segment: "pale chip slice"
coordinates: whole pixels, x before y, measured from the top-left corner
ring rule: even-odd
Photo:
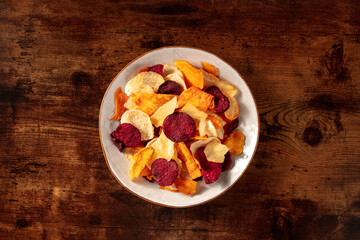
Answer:
[[[129,96],[135,93],[155,93],[157,92],[160,85],[165,81],[163,77],[159,74],[151,71],[147,72],[142,72],[138,74],[128,82],[125,86],[125,94]]]
[[[199,128],[199,124],[200,122],[205,120],[208,114],[198,109],[190,103],[186,103],[184,107],[179,111],[187,114],[194,119],[197,129]]]
[[[237,89],[230,84],[226,82],[221,80],[213,75],[214,74],[207,73],[206,71],[202,70],[204,79],[204,89],[205,89],[211,86],[217,86],[226,97],[230,98],[235,96],[237,92]]]
[[[181,76],[182,75],[181,71],[178,71],[175,73],[170,74],[165,77],[164,78],[165,81],[169,80],[173,81],[177,83],[181,86],[183,90],[186,90],[187,88],[185,82]]]
[[[160,157],[169,160],[171,160],[174,155],[174,143],[165,136],[164,132],[162,132],[159,137],[155,142],[151,144],[151,146]]]
[[[209,111],[205,112],[210,116],[215,117],[218,121],[221,126],[222,127],[226,125],[226,121],[223,120],[220,116],[215,113]]]
[[[158,109],[150,118],[152,123],[157,127],[158,127],[162,126],[163,122],[166,117],[174,112],[176,108],[177,104],[177,97],[174,97],[173,99],[158,108]]]
[[[224,138],[224,134],[225,132],[223,127],[216,129],[217,135],[217,136],[219,139],[223,139]]]
[[[224,114],[227,119],[231,120],[235,120],[239,115],[240,111],[240,107],[237,101],[234,97],[230,97],[229,99],[230,103],[230,107],[229,108]]]
[[[171,74],[173,74],[179,72],[180,72],[181,75],[180,75],[183,79],[183,75],[181,71],[174,65],[167,64],[163,64],[163,71],[162,76],[165,77]]]
[[[215,127],[211,121],[207,119],[205,119],[199,123],[199,132],[200,136],[204,137],[205,136],[212,137],[216,137],[218,136],[217,131]]]
[[[218,141],[220,144],[220,140],[218,138],[214,137],[210,137],[206,140],[199,140],[195,142],[193,142],[190,146],[190,150],[192,153],[195,159],[196,155],[196,152],[198,148],[206,146],[207,144],[213,140]]]
[[[128,123],[132,125],[138,129],[140,131],[141,135],[141,140],[143,141],[151,139],[154,137],[154,129],[151,122],[150,117],[145,113],[139,110],[132,109],[127,111],[122,115],[121,119],[121,123]]]
[[[131,95],[126,102],[125,101],[124,107],[128,109],[136,109],[138,107],[134,100],[135,95]]]
[[[229,150],[227,146],[222,144],[218,141],[213,140],[207,144],[204,150],[205,155],[208,161],[219,163],[223,163],[225,158],[225,155]]]

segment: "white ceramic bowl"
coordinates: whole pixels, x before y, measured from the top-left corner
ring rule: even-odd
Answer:
[[[110,84],[103,98],[99,115],[99,130],[102,147],[106,162],[110,170],[115,177],[123,186],[134,194],[150,202],[161,205],[171,207],[188,207],[202,204],[216,198],[229,189],[243,174],[250,163],[255,153],[259,137],[259,119],[256,104],[253,96],[249,88],[244,80],[238,72],[230,65],[215,55],[203,50],[187,47],[177,47],[165,47],[153,50],[142,55],[131,62],[120,71]],[[220,78],[230,83],[238,89],[238,94],[235,96],[241,107],[239,119],[240,123],[237,129],[241,130],[246,137],[244,149],[242,154],[233,158],[233,165],[231,169],[222,173],[219,179],[215,182],[211,184],[205,184],[203,180],[198,183],[196,194],[189,196],[182,194],[159,189],[159,185],[155,183],[150,183],[141,177],[131,181],[128,173],[130,164],[122,152],[121,154],[110,139],[110,134],[119,125],[119,121],[109,120],[115,111],[114,94],[117,88],[120,87],[124,90],[126,82],[136,75],[141,68],[158,64],[172,64],[176,60],[186,60],[197,67],[201,68],[201,61],[209,63],[217,67],[220,75]]]

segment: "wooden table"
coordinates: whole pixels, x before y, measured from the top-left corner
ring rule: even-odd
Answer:
[[[338,3],[331,1],[286,1],[262,0],[251,2],[219,1],[158,1],[139,3],[116,1],[1,1],[0,6],[0,155],[1,159],[0,172],[0,239],[239,239],[360,239],[360,8],[359,1],[345,1]],[[210,51],[228,61],[243,75],[254,94],[260,113],[261,127],[260,140],[255,158],[242,178],[226,194],[204,205],[186,209],[174,209],[151,204],[126,191],[112,176],[105,163],[100,144],[98,129],[98,113],[103,94],[114,76],[130,61],[146,51],[168,45],[192,46]]]

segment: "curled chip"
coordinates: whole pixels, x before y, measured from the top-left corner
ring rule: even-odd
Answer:
[[[228,123],[224,126],[225,134],[230,135],[232,131],[236,129],[237,128],[239,123],[239,119],[237,118],[234,120],[229,123]]]
[[[174,73],[176,74],[180,73],[180,76],[183,77],[183,74],[181,72],[176,66],[168,64],[163,64],[163,71],[162,75],[164,78],[169,75]]]
[[[239,115],[240,111],[240,107],[238,103],[234,97],[231,97],[230,99],[229,97],[230,105],[229,109],[224,112],[225,117],[230,120],[232,120],[236,119]]]
[[[164,119],[170,114],[171,114],[175,111],[177,104],[177,99],[175,96],[174,98],[160,107],[158,109],[151,117],[151,121],[155,126],[156,127],[160,127],[163,123]]]
[[[145,113],[139,110],[132,110],[134,109],[126,111],[122,116],[121,121],[122,124],[127,123],[131,124],[139,130],[141,134],[141,141],[145,141],[153,138],[154,136],[154,129],[151,122],[150,117]],[[124,141],[125,146],[127,146],[125,142]]]
[[[129,176],[130,174],[131,179],[138,177],[145,167],[147,162],[150,160],[154,151],[153,149],[146,147],[148,148],[144,148],[134,155],[132,157],[130,163]]]
[[[119,120],[124,112],[127,110],[124,106],[125,102],[129,99],[128,98],[125,93],[122,92],[121,87],[119,87],[116,91],[114,95],[115,105],[115,111],[114,115],[109,119],[112,120]]]
[[[163,66],[162,64],[159,64],[155,65],[149,68],[148,71],[154,72],[159,74],[162,75],[163,71]]]
[[[194,106],[190,103],[186,103],[184,107],[179,111],[187,114],[194,119],[197,130],[199,128],[199,124],[200,122],[205,120],[206,119],[208,115],[205,112],[201,111]]]
[[[216,129],[223,127],[227,124],[226,123],[221,117],[214,113],[212,113],[208,111],[207,113],[208,115],[207,119],[210,120]]]
[[[114,131],[110,134],[111,140],[116,147],[118,148],[121,153],[125,147],[125,146],[120,140],[115,137],[115,131]]]
[[[169,161],[163,158],[158,158],[152,163],[151,168],[151,172],[155,177],[157,183],[161,186],[169,186],[173,184],[178,176],[178,166],[174,159]]]
[[[175,186],[178,190],[179,191],[187,195],[194,194],[196,191],[197,182],[192,180],[187,179],[180,177],[178,178],[177,178],[174,184]]]
[[[169,160],[173,157],[174,153],[174,142],[170,141],[165,135],[164,132],[162,132],[157,140],[155,141],[151,144],[150,145],[160,157]]]
[[[201,89],[204,87],[204,80],[202,71],[200,69],[196,68],[189,63],[189,62],[181,60],[177,60],[179,61],[175,61],[174,63],[184,75],[187,82],[187,85],[197,87]]]
[[[196,87],[192,86],[186,90],[181,93],[178,100],[178,107],[181,108],[187,103],[191,104],[200,110],[204,112],[206,112],[208,108],[213,107],[214,105],[214,96],[205,92],[200,89]]]
[[[180,95],[182,91],[183,91],[181,86],[176,82],[174,81],[169,80],[167,81],[166,81],[162,84],[160,86],[158,90],[158,93],[161,94],[165,94]]]
[[[223,81],[216,77],[212,74],[210,74],[204,71],[201,72],[203,72],[204,80],[204,88],[207,88],[214,85],[218,87],[224,95],[228,98],[233,97],[236,95],[237,91],[237,89],[230,84],[224,81]]]
[[[204,152],[204,147],[202,147],[197,150],[196,155],[197,159],[198,159],[202,169],[201,173],[204,178],[206,184],[208,184],[212,183],[218,179],[220,177],[222,168],[222,163],[211,162],[207,160],[206,156]]]
[[[192,137],[193,137],[196,131],[196,127],[194,121],[188,114],[180,112],[176,112],[166,117],[163,123],[163,131],[165,134],[167,138],[174,142],[183,142],[188,140]]]
[[[231,154],[235,155],[236,156],[242,153],[245,141],[245,137],[241,131],[233,131],[225,141],[224,143],[228,148]]]
[[[210,137],[205,140],[200,140],[193,142],[190,146],[190,151],[192,152],[193,156],[196,156],[196,153],[199,148],[204,147],[210,142],[213,140],[218,141],[220,144],[220,140],[218,138],[214,137]]]
[[[215,86],[212,86],[208,88],[207,87],[206,92],[214,96],[214,100],[215,106],[214,110],[218,113],[221,113],[226,111],[230,106],[230,102],[226,96],[221,92],[219,88]]]
[[[164,76],[165,81],[172,80],[170,81],[175,81],[177,83],[181,86],[182,90],[186,90],[187,88],[184,80],[183,79],[183,73],[182,75],[181,71],[177,71],[177,72],[170,74],[165,77]]]
[[[204,150],[204,154],[205,154],[208,161],[219,163],[223,163],[225,158],[225,155],[229,150],[227,146],[220,143],[218,142],[220,141],[213,140],[207,144]]]
[[[231,168],[233,160],[232,162],[232,160],[230,152],[227,152],[225,156],[224,163],[223,161],[222,168],[222,172],[229,170]]]
[[[133,95],[132,95],[125,104],[125,107],[129,109],[136,109],[142,111],[150,116],[156,112],[158,108],[169,101],[175,97],[175,95],[160,94],[137,93]]]
[[[210,120],[205,119],[199,123],[199,132],[200,136],[205,137],[203,136],[212,137],[217,137],[217,130],[213,124]]]
[[[142,72],[138,74],[128,82],[125,86],[125,92],[127,96],[129,96],[135,93],[155,93],[157,92],[160,85],[165,81],[161,75],[157,73],[153,72]]]
[[[215,66],[214,66],[210,64],[205,62],[201,62],[203,69],[207,72],[212,74],[216,77],[218,78],[219,76],[218,72]]]
[[[116,130],[112,133],[115,138],[120,141],[127,147],[135,147],[141,144],[141,134],[139,130],[134,126],[131,124],[127,123],[123,123],[119,125]]]

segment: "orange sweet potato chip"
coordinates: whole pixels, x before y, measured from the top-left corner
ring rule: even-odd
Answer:
[[[178,108],[181,108],[188,102],[202,111],[206,113],[207,109],[215,107],[214,106],[214,96],[203,91],[197,87],[192,86],[186,90],[181,93],[178,100]]]
[[[216,67],[210,64],[205,62],[201,62],[203,69],[207,72],[212,74],[218,78],[219,76],[218,72]]]
[[[197,182],[192,180],[190,180],[183,178],[179,177],[181,178],[177,178],[174,184],[177,189],[182,193],[186,194],[187,195],[194,194],[196,191]]]
[[[242,153],[245,141],[245,137],[241,131],[233,131],[225,141],[224,143],[229,149],[230,153],[236,156]]]
[[[147,66],[145,67],[141,69],[140,69],[138,73],[145,72],[147,72],[150,68],[151,67]]]
[[[151,175],[151,171],[146,165],[142,171],[141,170],[140,176],[147,176]]]
[[[134,155],[131,159],[129,173],[132,181],[134,177],[138,177],[145,167],[147,162],[150,160],[154,152],[153,148],[147,147],[145,148],[144,148]]]
[[[174,63],[184,75],[185,77],[186,84],[189,86],[195,86],[201,89],[203,89],[204,83],[203,74],[201,70],[192,66],[189,62],[181,60],[177,60],[179,61],[175,61]]]
[[[115,105],[116,109],[114,115],[109,119],[112,120],[120,120],[123,113],[127,110],[124,106],[125,102],[129,99],[128,98],[126,94],[122,92],[121,87],[119,87],[116,91],[114,95],[115,103]]]
[[[127,102],[126,106],[134,104],[136,105],[135,109],[139,110],[144,112],[150,116],[158,110],[160,106],[161,106],[169,101],[175,97],[175,95],[164,94],[160,94],[140,93],[135,93],[127,100],[132,102],[129,105]]]
[[[184,162],[187,170],[188,170],[189,176],[193,179],[195,179],[201,176],[201,172],[198,166],[195,161],[195,160],[192,154],[184,142],[178,142],[180,143],[175,143],[175,147],[178,154],[178,158],[183,162]]]
[[[159,189],[161,189],[173,192],[179,192],[179,190],[175,190],[170,188],[171,187],[164,186],[160,186]]]

